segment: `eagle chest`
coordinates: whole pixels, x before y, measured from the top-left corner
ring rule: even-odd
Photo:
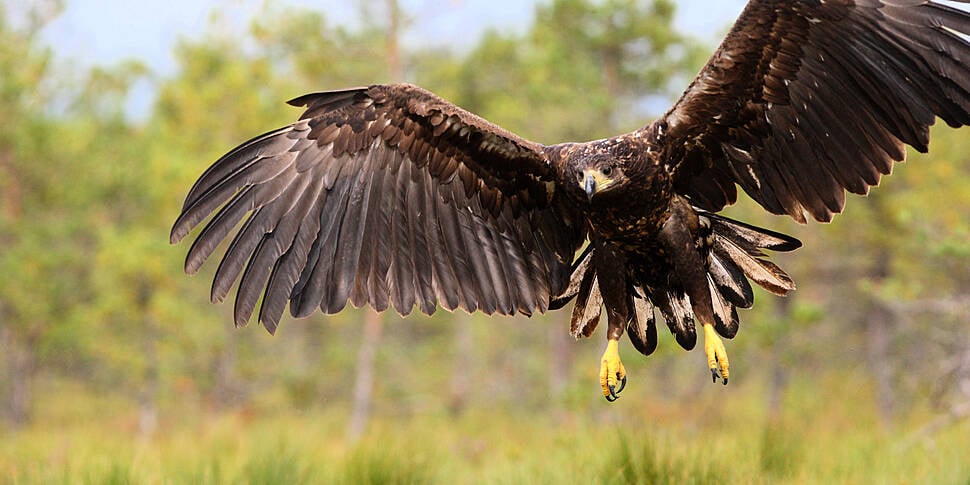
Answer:
[[[657,233],[661,224],[660,218],[649,214],[632,214],[628,211],[616,208],[612,208],[602,211],[593,211],[589,220],[592,232],[603,239],[614,243],[623,248],[632,245],[636,245],[638,241],[649,238]]]
[[[655,179],[644,181],[639,180],[630,184],[627,190],[617,194],[607,194],[598,201],[594,200],[588,213],[590,232],[603,239],[615,244],[626,252],[641,252],[645,244],[650,245],[656,240],[664,223],[670,216],[670,204],[669,183]],[[643,191],[643,187],[650,188]]]
[[[658,237],[664,220],[664,212],[657,213],[645,212],[632,212],[627,208],[611,208],[591,211],[589,224],[593,235],[617,247],[630,263],[639,266],[639,263],[652,264],[650,260],[663,259],[663,249]]]

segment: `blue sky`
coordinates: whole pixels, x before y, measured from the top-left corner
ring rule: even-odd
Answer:
[[[222,12],[221,24],[230,29],[243,29],[268,0],[66,0],[66,11],[44,30],[43,39],[53,47],[59,58],[83,66],[114,63],[127,58],[141,59],[156,72],[166,74],[175,68],[171,49],[179,38],[198,36],[208,28],[216,12]],[[535,1],[507,0],[400,0],[404,9],[419,19],[412,23],[406,35],[406,42],[470,45],[484,28],[503,26],[514,29],[521,29],[530,22]],[[745,0],[679,0],[678,27],[715,42],[722,31],[742,10]],[[356,2],[341,0],[276,0],[271,3],[275,9],[290,5],[305,6],[323,10],[332,22],[352,23],[356,17]],[[13,0],[13,6],[21,0]]]
[[[44,29],[41,38],[53,49],[61,64],[81,69],[97,65],[110,65],[129,59],[139,59],[155,73],[163,76],[173,73],[176,68],[173,49],[179,39],[199,37],[216,22],[224,30],[244,32],[253,17],[270,4],[274,10],[295,6],[322,10],[330,22],[351,25],[357,21],[360,1],[337,0],[65,0],[66,7],[62,14]],[[525,29],[530,23],[535,4],[542,0],[398,0],[412,21],[404,33],[404,42],[414,45],[448,45],[459,48],[474,45],[479,35],[487,28]],[[716,45],[731,22],[740,14],[746,0],[678,0],[677,26]],[[127,112],[136,119],[149,111],[154,98],[154,86],[146,81],[135,84],[128,103]],[[14,20],[28,7],[48,0],[0,0],[0,5],[7,7]],[[363,0],[381,6],[384,0]]]

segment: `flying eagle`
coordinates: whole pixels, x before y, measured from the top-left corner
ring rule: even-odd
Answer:
[[[753,305],[751,281],[782,296],[796,288],[787,274],[768,260],[764,251],[791,251],[801,246],[797,239],[720,216],[716,213],[736,201],[739,187],[770,213],[826,222],[843,209],[846,191],[863,195],[905,157],[905,144],[925,153],[936,116],[955,128],[970,122],[970,13],[936,2],[917,0],[751,0],[724,41],[674,106],[663,117],[636,131],[601,140],[547,146],[521,138],[415,85],[393,84],[307,94],[289,102],[307,109],[297,122],[246,141],[213,164],[193,186],[170,235],[174,244],[214,212],[188,252],[184,270],[193,274],[243,219],[215,274],[210,299],[221,302],[239,279],[234,311],[235,325],[246,325],[261,298],[258,320],[273,334],[288,301],[293,316],[339,312],[349,303],[408,314],[416,307],[428,315],[439,307],[504,315],[541,313],[574,302],[570,332],[588,338],[606,308],[608,341],[599,374],[603,395],[612,402],[627,382],[617,345],[625,330],[637,351],[648,356],[657,346],[656,312],[686,350],[695,347],[699,323],[711,376],[727,383],[730,365],[721,337],[731,339],[738,329],[737,309]]]

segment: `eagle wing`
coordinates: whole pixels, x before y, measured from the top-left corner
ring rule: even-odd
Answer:
[[[737,200],[736,183],[768,211],[804,222],[808,216],[826,222],[843,209],[846,190],[863,195],[905,157],[904,143],[925,153],[929,140],[929,128],[938,116],[953,127],[970,124],[970,47],[964,37],[970,33],[970,14],[930,0],[754,0],[750,2],[722,44],[673,108],[661,119],[645,128],[662,146],[663,155],[674,171],[675,189],[703,209],[717,211]]]
[[[326,313],[339,312],[349,301],[358,306],[368,303],[380,312],[392,305],[400,314],[408,314],[415,305],[430,315],[439,303],[445,308],[506,314],[546,311],[550,300],[567,286],[573,254],[584,237],[574,214],[555,190],[555,169],[549,163],[542,146],[520,138],[416,86],[400,84],[309,94],[289,102],[308,109],[297,122],[247,141],[218,160],[195,183],[171,232],[171,242],[178,242],[209,215],[216,213],[198,236],[186,257],[185,272],[194,273],[249,213],[229,246],[214,276],[211,300],[223,301],[242,272],[234,308],[235,324],[246,324],[262,296],[258,320],[273,333],[288,300],[292,315],[304,316],[319,308]]]

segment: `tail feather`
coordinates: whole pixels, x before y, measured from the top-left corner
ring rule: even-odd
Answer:
[[[588,337],[593,333],[599,322],[602,310],[603,300],[599,289],[595,270],[590,266],[583,274],[572,315],[570,332],[575,338]]]
[[[698,215],[709,220],[713,235],[708,270],[709,282],[716,322],[715,328],[724,338],[732,338],[737,334],[739,323],[736,308],[750,308],[755,302],[749,279],[773,294],[783,296],[795,289],[795,284],[786,272],[766,258],[765,250],[787,252],[801,247],[801,242],[792,237],[713,214],[698,211]]]
[[[589,244],[572,266],[570,280],[565,290],[559,295],[550,300],[547,310],[557,310],[565,306],[570,301],[577,296],[580,290],[582,282],[586,274],[592,269],[593,253],[593,245]]]
[[[756,256],[764,256],[758,249],[766,249],[779,252],[789,252],[800,248],[802,244],[799,240],[787,235],[741,222],[711,213],[699,212],[699,216],[709,218],[714,232],[718,236],[734,241]]]
[[[694,314],[688,296],[682,291],[660,290],[651,293],[651,298],[661,313],[670,330],[675,336],[677,342],[686,350],[692,350],[696,344],[696,332]]]
[[[741,308],[749,308],[753,305],[754,299],[754,293],[743,271],[729,259],[723,260],[717,257],[711,257],[709,265],[709,276],[714,286],[723,297],[732,304]]]
[[[637,289],[637,294],[632,295],[632,303],[630,304],[634,310],[628,323],[627,328],[627,335],[634,347],[644,356],[648,356],[654,352],[657,347],[658,342],[655,313],[653,304],[642,289]]]
[[[713,280],[709,277],[708,281],[712,297],[712,302],[715,320],[715,329],[718,333],[726,338],[733,338],[736,334],[739,328],[739,318],[736,306],[724,298],[716,286]]]
[[[739,287],[743,289],[746,283],[737,271],[772,293],[782,296],[795,289],[794,283],[784,270],[766,259],[762,249],[783,252],[792,251],[801,247],[801,242],[793,237],[709,213],[699,212],[699,216],[710,220],[713,233],[713,243],[710,274],[718,285],[718,289],[728,294],[723,295],[731,301],[730,293],[736,293],[731,287]],[[750,307],[750,296],[743,299]],[[743,308],[747,306],[739,304]]]
[[[739,330],[738,308],[750,308],[754,302],[754,293],[749,279],[773,294],[783,296],[795,289],[795,284],[786,272],[768,259],[764,250],[787,252],[801,247],[801,242],[792,237],[703,211],[697,210],[704,233],[698,235],[698,247],[709,253],[708,284],[711,295],[716,331],[725,338],[733,338]],[[658,310],[679,344],[688,351],[694,348],[697,340],[695,318],[689,297],[682,288],[649,287],[642,283],[631,285],[628,306],[630,319],[627,325],[627,334],[636,349],[644,355],[652,354],[657,346],[656,310]],[[570,331],[575,338],[589,337],[599,323],[603,303],[593,262],[595,252],[590,245],[574,263],[569,284],[563,293],[550,301],[549,309],[558,309],[575,298]]]
[[[717,258],[723,266],[727,261],[738,267],[748,279],[753,281],[763,288],[777,295],[782,296],[795,289],[794,283],[784,271],[772,262],[763,259],[739,246],[737,242],[725,238],[715,237],[715,242],[711,258]]]

